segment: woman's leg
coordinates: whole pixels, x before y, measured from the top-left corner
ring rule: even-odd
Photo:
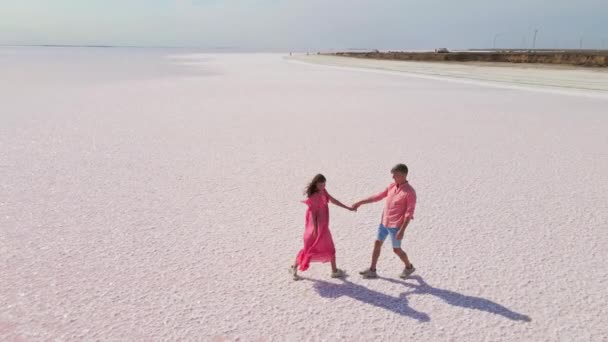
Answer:
[[[331,260],[331,264],[332,270],[333,273],[337,272],[336,259],[335,255]]]
[[[296,258],[293,265],[292,266],[294,274],[294,275],[297,274],[298,267],[299,265],[298,266],[297,256]]]

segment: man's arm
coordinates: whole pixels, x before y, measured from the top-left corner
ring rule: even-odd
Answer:
[[[355,203],[352,207],[356,210],[360,205],[376,202],[381,200],[387,197],[388,192],[388,188],[382,192],[372,196],[368,198]]]
[[[402,240],[405,231],[408,225],[411,220],[407,213],[403,223],[400,228],[396,236],[397,240]]]
[[[415,192],[412,192],[407,195],[406,201],[407,203],[407,208],[405,213],[404,216],[404,221],[399,230],[396,236],[397,240],[401,240],[403,237],[405,231],[409,223],[413,218],[413,214],[415,209],[416,203],[416,196]]]

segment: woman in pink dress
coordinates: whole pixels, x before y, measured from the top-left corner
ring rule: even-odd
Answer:
[[[303,203],[307,204],[304,238],[304,247],[298,254],[294,265],[291,266],[290,271],[295,281],[300,279],[297,273],[298,267],[302,271],[307,270],[311,262],[331,262],[332,272],[330,277],[337,278],[344,276],[346,272],[336,267],[335,249],[329,226],[329,213],[328,202],[354,212],[354,209],[343,204],[331,196],[325,188],[326,183],[326,179],[323,175],[317,174],[306,188],[305,194],[309,197]]]

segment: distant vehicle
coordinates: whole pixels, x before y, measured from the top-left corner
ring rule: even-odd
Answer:
[[[435,53],[449,53],[449,50],[446,48],[437,48],[436,50],[435,48]]]

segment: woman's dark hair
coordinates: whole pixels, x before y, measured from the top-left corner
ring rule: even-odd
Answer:
[[[408,169],[406,165],[404,164],[397,164],[391,169],[391,173],[398,172],[399,172],[406,175],[408,174]]]
[[[312,180],[306,188],[305,190],[305,194],[309,197],[310,197],[318,191],[316,184],[320,182],[322,183],[326,182],[326,177],[321,174],[317,174]]]

